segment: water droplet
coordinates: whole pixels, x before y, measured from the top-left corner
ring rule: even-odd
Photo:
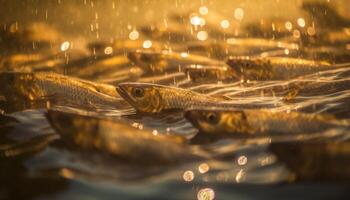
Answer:
[[[223,20],[220,22],[220,26],[225,29],[229,28],[230,24],[231,23],[227,20]]]
[[[135,30],[134,30],[130,32],[129,35],[129,39],[132,40],[137,40],[139,37],[139,32]]]
[[[203,174],[204,173],[208,172],[210,168],[208,164],[207,163],[203,163],[199,165],[198,170],[199,172]]]
[[[186,171],[185,171],[183,175],[183,180],[187,182],[191,182],[194,178],[194,173],[190,170]]]
[[[300,27],[305,27],[306,23],[304,19],[303,18],[299,18],[298,17],[297,22]]]
[[[152,42],[149,40],[145,40],[143,43],[143,48],[147,48],[146,49],[151,47],[152,46]]]
[[[236,8],[234,12],[234,15],[235,19],[236,19],[240,21],[244,18],[244,10],[241,8]]]
[[[201,6],[199,9],[199,13],[202,15],[204,15],[208,14],[208,8],[205,6]]]
[[[197,34],[198,41],[199,40],[203,41],[206,40],[208,37],[208,33],[205,31],[199,31]]]
[[[213,200],[215,197],[215,193],[213,189],[209,188],[206,188],[199,190],[197,194],[197,199],[200,200]]]
[[[67,41],[66,41],[62,43],[60,49],[61,47],[61,51],[65,51],[69,49],[70,45],[71,44]]]

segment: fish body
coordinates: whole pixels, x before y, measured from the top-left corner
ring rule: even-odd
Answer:
[[[289,20],[277,18],[273,18],[271,19],[262,19],[256,23],[256,22],[248,24],[244,27],[245,31],[247,31],[250,36],[257,37],[271,38],[272,37],[276,38],[277,37],[279,38],[284,37],[290,35],[290,31],[286,27],[286,22]]]
[[[95,83],[54,73],[35,73],[5,72],[0,74],[0,81],[2,86],[1,94],[9,101],[31,101],[49,98],[60,101],[75,103],[82,105],[92,105],[97,104],[101,105],[116,106],[120,101],[119,95],[116,93],[114,87],[106,84],[95,84]]]
[[[183,53],[178,53],[166,51],[162,52],[148,51],[137,51],[128,53],[128,58],[131,60],[137,65],[150,72],[162,72],[171,70],[175,70],[179,71],[185,66],[193,64],[206,65],[221,65],[225,66],[226,64],[224,62],[198,55]]]
[[[295,112],[273,112],[269,110],[261,109],[245,109],[227,110],[210,108],[212,109],[199,109],[186,110],[185,116],[195,127],[199,129],[201,133],[215,135],[222,135],[236,137],[251,137],[262,136],[294,134],[306,134],[324,131],[325,130],[335,128],[345,128],[349,125],[347,121],[336,120],[333,116],[329,115],[314,114],[310,114]]]
[[[119,83],[117,89],[118,93],[131,105],[137,110],[141,112],[154,113],[170,110],[178,109],[180,110],[187,109],[195,107],[213,107],[230,108],[241,107],[245,105],[243,105],[234,103],[221,96],[211,96],[186,89],[174,87],[155,84],[143,83]]]
[[[172,42],[187,41],[196,40],[196,39],[195,35],[192,35],[190,29],[191,31],[191,27],[175,23],[170,23],[172,24],[169,24],[165,27],[161,25],[155,26],[146,26],[140,27],[140,31],[146,36],[156,40],[163,40],[168,42]]]
[[[279,161],[286,164],[289,169],[295,174],[295,179],[298,181],[337,181],[335,182],[344,181],[349,182],[350,178],[350,171],[348,170],[350,166],[350,142],[334,142],[330,141],[326,142],[314,142],[288,142],[272,143],[269,148]]]
[[[193,65],[189,65],[191,66],[187,66],[184,70],[188,75],[193,82],[197,83],[214,82],[226,80],[230,80],[235,79],[236,81],[238,76],[237,76],[235,72],[229,67],[225,66],[213,66]]]
[[[322,71],[329,70],[337,68],[326,61],[318,61],[301,59],[284,57],[255,58],[245,57],[232,57],[227,60],[227,64],[241,77],[246,80],[278,80],[289,79],[304,75],[315,73]]]
[[[350,26],[350,19],[341,16],[337,10],[327,3],[323,2],[303,2],[302,9],[308,13],[311,19],[315,22],[316,26],[326,30],[338,30]]]
[[[185,145],[183,137],[168,135],[153,135],[151,131],[137,129],[122,121],[117,121],[109,119],[104,119],[72,113],[68,113],[54,110],[49,110],[47,114],[47,118],[56,131],[61,135],[63,140],[69,141],[83,149],[97,150],[119,158],[125,159],[129,161],[145,164],[164,164],[175,163],[192,158],[199,158],[190,153],[189,146]]]

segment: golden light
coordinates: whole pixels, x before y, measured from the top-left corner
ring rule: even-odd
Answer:
[[[205,31],[199,31],[197,34],[197,39],[202,41],[207,40],[208,36],[208,33]]]
[[[223,20],[220,22],[220,26],[225,29],[229,28],[230,24],[231,23],[227,20]]]
[[[146,49],[151,47],[152,46],[152,42],[149,40],[145,40],[143,43],[143,48],[147,48]]]
[[[292,23],[289,21],[288,20],[285,24],[285,28],[289,31],[291,31],[293,27]]]
[[[129,35],[129,39],[132,40],[137,40],[139,37],[139,32],[135,30],[134,30],[130,32]]]
[[[104,53],[107,55],[109,55],[113,53],[113,48],[109,46],[104,49]]]
[[[157,134],[158,136],[158,131],[157,130],[153,130],[152,133],[152,134],[156,136]]]
[[[199,190],[197,194],[197,199],[200,200],[213,200],[215,197],[215,193],[213,189],[211,188],[206,188]]]
[[[209,171],[210,168],[208,164],[206,163],[201,163],[198,168],[198,171],[202,174],[203,174]]]
[[[245,165],[246,164],[248,160],[246,156],[240,156],[237,160],[238,164],[241,165]]]
[[[308,27],[307,30],[308,35],[313,36],[316,34],[316,31],[314,27]]]
[[[184,58],[188,57],[188,53],[187,52],[183,52],[179,54],[181,55],[180,56]]]
[[[208,8],[205,6],[201,6],[199,9],[199,13],[202,15],[204,15],[208,14]]]
[[[304,19],[303,18],[299,18],[298,17],[297,22],[300,27],[305,27],[306,23]]]
[[[70,47],[70,43],[67,41],[66,41],[62,43],[60,49],[62,50],[60,51],[65,51],[69,49]]]
[[[234,18],[240,21],[244,18],[244,10],[241,8],[236,8],[234,12]]]
[[[201,18],[200,17],[195,15],[196,16],[192,16],[190,19],[191,24],[197,26],[201,24]]]
[[[293,37],[298,38],[300,38],[301,34],[299,30],[294,30],[293,33]]]
[[[245,173],[242,169],[236,174],[235,179],[237,183],[239,183],[243,181],[245,177]]]
[[[194,178],[194,173],[190,170],[186,171],[185,171],[183,175],[183,180],[187,182],[191,182]]]
[[[285,55],[289,55],[290,52],[289,49],[285,49],[284,51]]]

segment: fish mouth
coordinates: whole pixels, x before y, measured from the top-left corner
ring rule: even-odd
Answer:
[[[130,96],[128,93],[126,88],[124,88],[124,86],[120,84],[116,87],[116,90],[120,96],[132,106],[135,107],[135,102]]]

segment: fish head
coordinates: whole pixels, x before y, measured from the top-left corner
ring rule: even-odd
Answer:
[[[34,82],[34,78],[35,80],[34,74],[30,73],[14,72],[2,72],[4,73],[0,73],[0,92],[6,99],[7,100],[32,100],[37,96],[36,88]]]
[[[152,113],[158,112],[162,109],[161,105],[162,101],[162,97],[160,91],[160,86],[155,85],[151,84],[139,83],[121,83],[117,85],[117,90],[121,97],[122,97],[137,110],[141,112],[145,112]]]
[[[243,133],[241,132],[247,130],[247,119],[244,111],[236,110],[222,110],[212,108],[214,109],[193,109],[185,111],[185,118],[191,122],[195,127],[199,129],[200,132],[210,134],[228,134]]]

